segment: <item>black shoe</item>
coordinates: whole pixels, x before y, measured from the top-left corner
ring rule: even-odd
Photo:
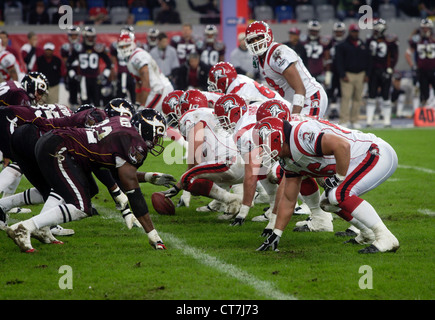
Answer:
[[[356,238],[351,238],[353,239],[350,239],[344,242],[344,244],[348,243],[353,244],[357,244],[355,245],[360,244],[354,239]]]
[[[337,232],[336,231],[335,236],[344,237],[356,237],[358,234],[354,232],[354,231],[350,229],[346,229],[345,231]]]
[[[371,245],[365,248],[358,251],[359,253],[364,254],[371,254],[380,252],[378,248],[372,244]]]
[[[309,232],[311,231],[308,226],[307,224],[304,225],[295,227],[293,230],[295,232]]]

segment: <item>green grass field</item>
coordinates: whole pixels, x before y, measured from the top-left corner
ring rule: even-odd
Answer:
[[[251,210],[248,219],[242,227],[230,227],[228,222],[216,220],[217,213],[197,213],[194,208],[207,204],[210,199],[193,197],[190,208],[178,208],[175,216],[160,216],[151,208],[150,193],[163,189],[149,184],[142,185],[154,223],[169,250],[157,251],[152,249],[143,230],[136,228],[128,231],[107,190],[100,186],[100,192],[93,200],[100,215],[63,225],[76,231],[75,236],[58,238],[64,241],[65,245],[44,245],[32,239],[33,246],[39,251],[34,254],[22,254],[5,232],[0,232],[0,299],[75,300],[288,300],[433,300],[435,296],[435,202],[433,193],[435,189],[435,129],[380,129],[371,131],[389,142],[395,149],[399,157],[399,168],[389,180],[363,197],[374,206],[387,226],[399,240],[402,247],[395,253],[362,255],[357,252],[361,247],[343,243],[346,238],[338,238],[332,233],[298,233],[292,232],[295,223],[307,216],[294,216],[280,241],[280,253],[254,251],[264,240],[260,235],[266,223],[253,222],[249,219],[261,213],[266,205],[258,205]],[[164,165],[162,158],[149,157],[141,170],[167,172],[179,178],[186,165]],[[32,214],[16,214],[9,217],[9,225],[38,213],[42,206],[32,206]],[[334,231],[344,230],[349,225],[339,218],[334,221]],[[372,277],[372,289],[361,288],[359,284],[370,284],[365,279],[370,269]],[[23,178],[19,192],[30,186]],[[62,266],[69,266],[70,273],[60,272]],[[61,288],[64,283],[70,284],[72,288]],[[64,281],[68,274],[70,282]]]

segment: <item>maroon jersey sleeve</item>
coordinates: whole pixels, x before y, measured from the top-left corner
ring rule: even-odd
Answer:
[[[6,106],[9,105],[25,105],[30,106],[31,102],[29,97],[26,91],[20,87],[16,85],[15,81],[10,80],[0,84],[0,105]]]

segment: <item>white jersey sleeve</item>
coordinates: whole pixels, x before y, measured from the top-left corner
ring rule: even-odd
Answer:
[[[228,88],[227,92],[236,94],[240,96],[249,103],[258,102],[264,102],[271,99],[275,99],[285,101],[277,92],[258,82],[244,75],[238,75],[236,79],[232,82]]]

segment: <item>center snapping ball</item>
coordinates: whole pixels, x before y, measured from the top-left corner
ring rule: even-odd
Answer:
[[[175,215],[175,206],[171,199],[167,197],[161,192],[156,192],[152,194],[151,198],[152,204],[156,212],[162,215]]]

